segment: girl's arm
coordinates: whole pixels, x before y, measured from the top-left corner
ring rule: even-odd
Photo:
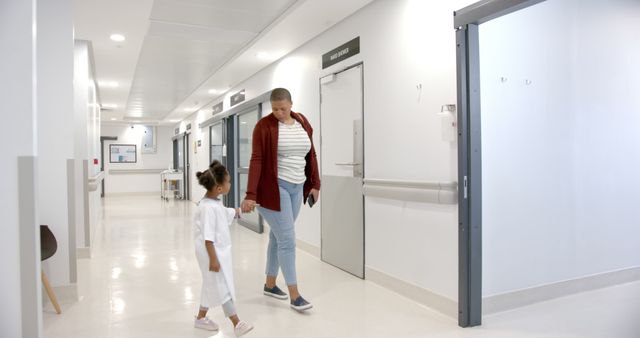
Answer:
[[[229,224],[230,226],[235,218],[240,218],[241,213],[241,208],[225,208],[226,213]]]
[[[220,264],[217,257],[215,250],[214,245],[212,241],[207,240],[205,241],[205,245],[209,258],[210,262],[209,263],[209,271],[218,272],[220,271]]]
[[[203,227],[203,235],[205,242],[205,246],[210,260],[209,265],[209,271],[220,272],[220,265],[215,251],[214,242],[216,238],[216,221],[215,212],[213,208],[206,206],[200,206],[201,210],[200,217],[200,221]]]

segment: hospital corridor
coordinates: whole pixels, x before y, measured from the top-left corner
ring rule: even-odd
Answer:
[[[0,338],[223,338],[228,337],[345,338],[640,338],[640,221],[637,214],[640,158],[640,0],[0,0],[0,112],[6,127],[1,135],[2,231],[0,238]]]

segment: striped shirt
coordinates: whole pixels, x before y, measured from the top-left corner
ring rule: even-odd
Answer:
[[[299,122],[295,121],[293,125],[289,125],[279,122],[278,148],[278,178],[294,184],[304,183],[306,181],[305,170],[306,162],[305,158],[311,148],[311,142],[307,133]]]

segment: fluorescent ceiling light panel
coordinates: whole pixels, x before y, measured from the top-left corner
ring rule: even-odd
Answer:
[[[117,42],[121,42],[125,40],[126,39],[123,35],[119,34],[112,34],[110,37],[110,39]]]

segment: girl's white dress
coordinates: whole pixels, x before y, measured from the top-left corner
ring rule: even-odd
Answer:
[[[232,223],[236,213],[235,209],[225,207],[220,200],[207,198],[203,198],[199,203],[195,215],[195,227],[194,231],[196,256],[202,273],[203,283],[201,301],[200,305],[209,308],[218,306],[225,303],[230,300],[235,300],[235,294],[232,265],[231,241],[229,228]],[[209,257],[205,245],[205,239],[213,242],[214,246],[221,268],[218,273],[209,270]]]

